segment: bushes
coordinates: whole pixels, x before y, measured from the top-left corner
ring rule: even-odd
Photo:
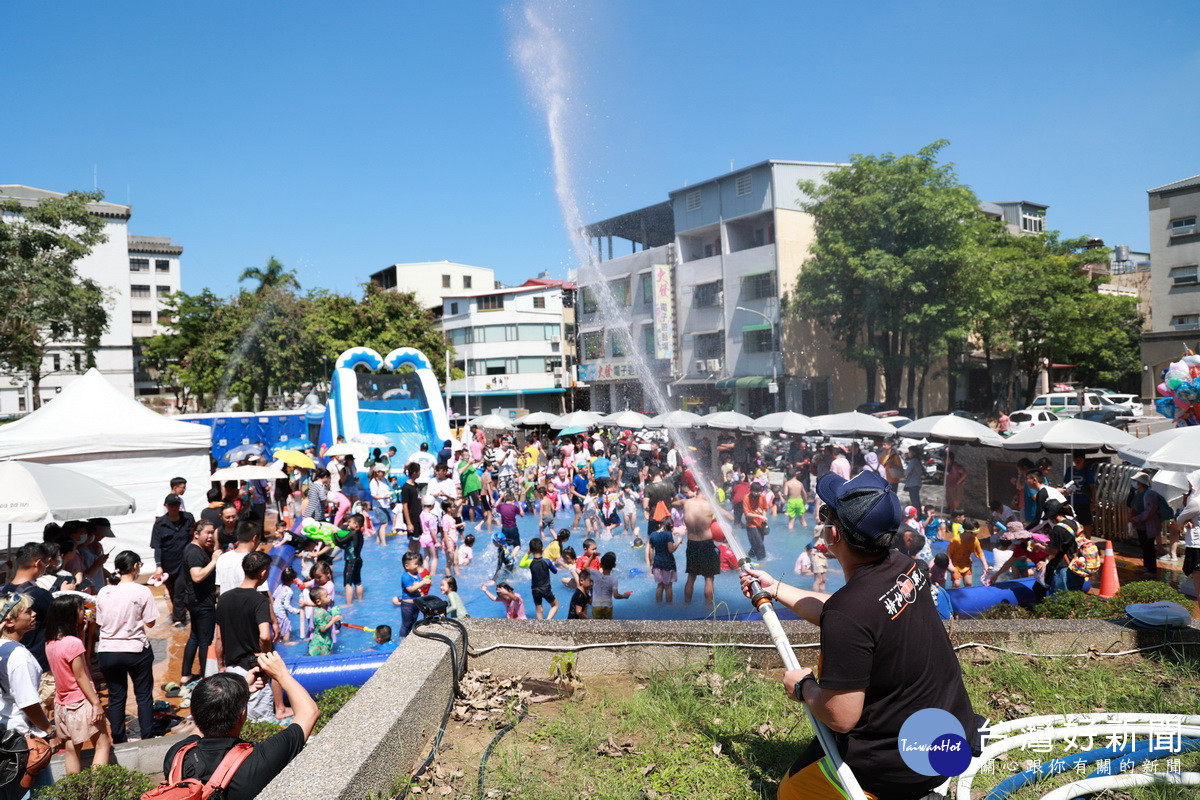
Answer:
[[[1150,603],[1162,601],[1168,601],[1176,603],[1186,608],[1190,607],[1191,599],[1164,582],[1158,581],[1140,581],[1130,583],[1120,588],[1113,600],[1114,604],[1122,611],[1126,605],[1138,603]]]
[[[329,721],[358,692],[358,687],[350,686],[339,686],[321,692],[315,698],[320,714],[313,731],[314,735],[320,731]],[[242,738],[248,742],[257,743],[265,740],[282,729],[279,725],[269,722],[246,722],[242,732]]]
[[[1033,616],[1049,619],[1090,619],[1114,617],[1121,613],[1122,606],[1116,606],[1111,601],[1080,591],[1060,591],[1046,597],[1036,605]]]
[[[143,773],[117,765],[99,765],[79,773],[64,777],[52,785],[37,789],[34,794],[35,800],[138,800],[142,794],[155,787],[157,783]]]
[[[1007,603],[1000,603],[987,609],[975,617],[978,619],[987,619],[991,620],[1002,619],[1030,619],[1033,615],[1027,609],[1017,604]]]

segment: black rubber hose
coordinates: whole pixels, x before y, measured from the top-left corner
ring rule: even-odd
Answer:
[[[493,749],[504,735],[515,728],[518,723],[525,718],[528,713],[529,709],[528,705],[523,705],[520,713],[515,720],[499,730],[490,742],[483,755],[480,764],[478,778],[478,792],[480,800],[485,797],[485,790],[484,788],[487,762]]]
[[[438,619],[422,619],[413,625],[410,633],[424,638],[442,641],[449,647],[452,667],[453,689],[439,727],[435,740],[427,757],[412,775],[408,784],[396,795],[395,800],[405,800],[412,785],[428,768],[436,756],[456,700],[461,696],[459,685],[459,664],[456,645],[451,638],[440,633],[419,630],[442,620]],[[462,670],[465,675],[466,629],[456,620],[447,620],[455,623],[464,635],[464,652]]]

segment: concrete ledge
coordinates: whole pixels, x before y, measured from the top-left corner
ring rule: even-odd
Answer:
[[[453,680],[450,651],[444,642],[409,636],[370,680],[318,735],[312,738],[298,757],[259,795],[259,800],[295,800],[300,797],[319,797],[323,800],[361,800],[372,793],[390,796],[396,780],[412,772],[417,761],[425,755],[452,694]],[[451,625],[437,625],[430,629],[451,638],[462,653],[461,633]]]
[[[166,736],[140,741],[114,745],[112,751],[113,757],[111,762],[130,769],[137,770],[152,776],[160,774],[165,756],[170,747],[178,743],[184,737],[178,736]],[[66,776],[64,754],[52,757],[48,770],[55,781]],[[90,766],[91,751],[85,751],[83,762],[84,766]]]

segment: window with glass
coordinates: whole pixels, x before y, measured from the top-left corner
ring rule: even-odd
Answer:
[[[451,288],[451,275],[445,274],[441,275],[442,281],[442,288],[448,289]]]
[[[1196,329],[1200,328],[1200,314],[1186,314],[1173,317],[1172,322],[1172,326],[1179,329]]]
[[[1170,221],[1170,232],[1171,236],[1189,235],[1196,232],[1197,216],[1188,216],[1174,219]]]
[[[642,304],[651,304],[653,301],[653,290],[652,277],[651,273],[647,272],[638,276],[640,296]]]
[[[468,289],[472,288],[472,276],[464,275],[462,278],[462,289]]]
[[[129,258],[130,267],[130,271],[140,272],[141,271],[149,271],[150,261],[148,258]]]
[[[775,352],[774,330],[768,327],[743,331],[743,350],[747,353],[766,353]]]
[[[503,310],[504,306],[504,295],[491,295],[478,298],[478,309],[481,311],[486,311]]]
[[[581,347],[584,359],[591,360],[595,360],[603,358],[605,354],[604,343],[604,334],[600,330],[583,334],[580,338]]]
[[[1172,268],[1169,273],[1173,286],[1177,286],[1195,284],[1198,282],[1198,265],[1191,265]]]
[[[170,272],[170,264],[169,260],[165,259],[157,259],[155,264],[157,272]]]
[[[546,298],[543,296],[536,296],[532,298],[532,304],[533,308],[538,309],[546,309]]]
[[[777,296],[776,283],[776,276],[774,271],[743,276],[743,296],[748,300],[764,299]]]
[[[722,301],[723,283],[722,279],[713,282],[702,284],[697,284],[694,289],[693,302],[696,307],[716,307],[720,305]]]
[[[156,291],[158,298],[165,298],[169,297],[172,292],[170,286],[156,285]]]
[[[595,314],[598,308],[595,293],[592,287],[585,286],[581,288],[582,301],[581,299],[583,312],[587,314]]]
[[[140,298],[146,298],[150,297],[150,285],[131,285],[130,290],[131,297]]]
[[[147,324],[151,322],[152,316],[150,311],[136,311],[132,311],[132,322],[135,324]]]
[[[473,329],[470,327],[462,327],[448,331],[448,337],[453,345],[458,346],[465,345],[473,343]]]
[[[694,351],[696,359],[704,359],[723,358],[725,354],[725,333],[720,331],[695,335]]]
[[[614,280],[608,282],[608,287],[616,305],[621,306],[630,306],[630,283],[628,278],[623,278]]]
[[[655,351],[655,341],[654,328],[652,324],[643,325],[643,352],[650,357],[654,357]]]
[[[450,314],[453,315],[457,315],[459,312],[459,305],[456,301],[449,304]]]
[[[621,331],[615,331],[611,333],[611,354],[613,358],[626,356],[624,338],[624,333]]]

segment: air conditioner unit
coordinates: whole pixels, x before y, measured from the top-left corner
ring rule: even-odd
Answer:
[[[550,342],[556,344],[561,343],[562,338],[559,334],[552,335]]]
[[[706,363],[707,371],[715,373],[721,370],[721,359],[707,359]]]
[[[706,361],[702,359],[696,360],[696,372],[701,373],[706,372]]]
[[[555,366],[553,370],[554,375],[561,377],[563,374],[564,370],[562,366]]]

